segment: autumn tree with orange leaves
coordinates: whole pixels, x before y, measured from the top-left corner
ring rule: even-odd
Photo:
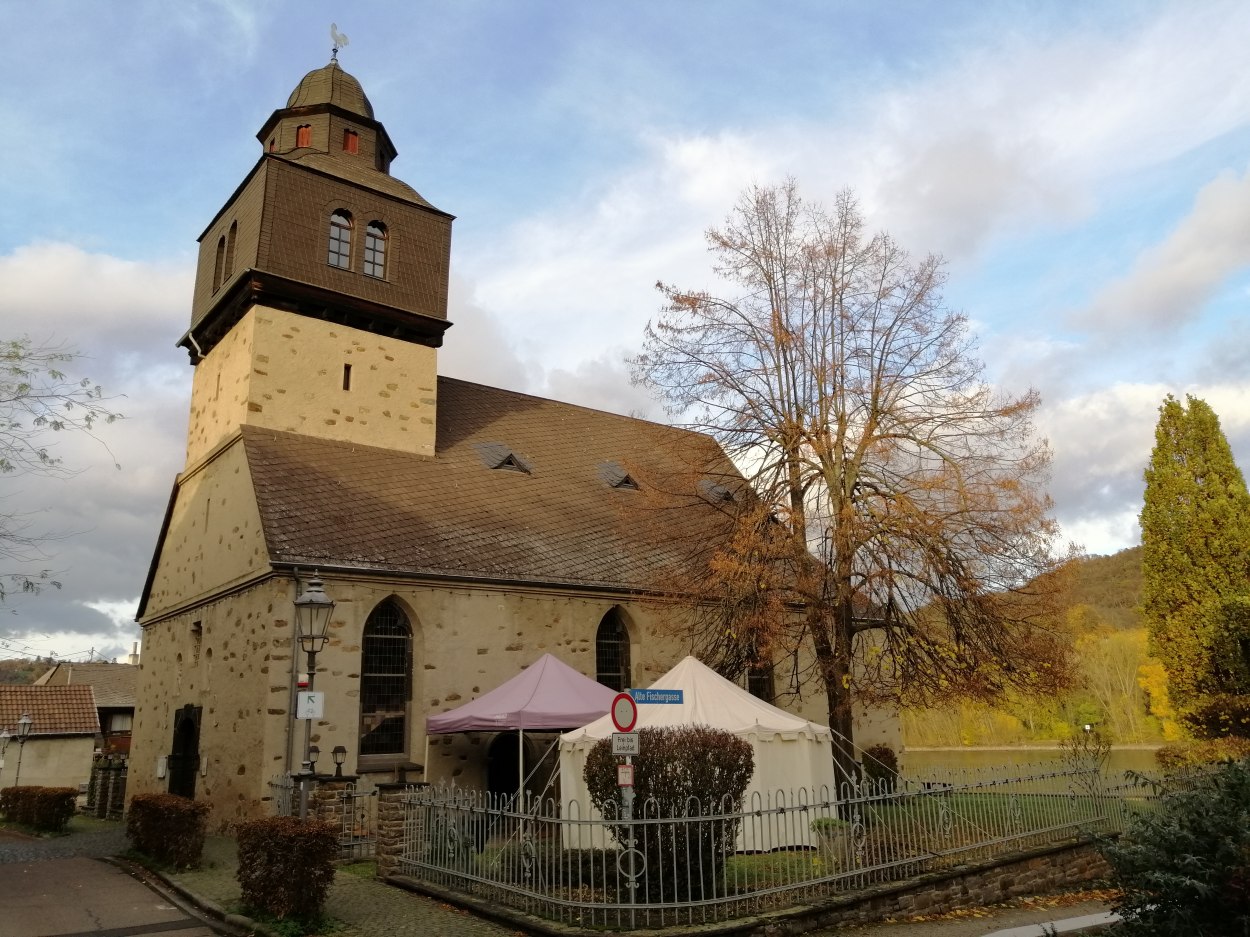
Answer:
[[[1051,454],[1031,423],[1040,401],[1034,390],[1015,397],[986,383],[964,317],[944,307],[941,258],[913,259],[886,234],[869,235],[853,194],[841,192],[832,211],[804,202],[793,182],[746,190],[724,224],[706,234],[723,295],[658,284],[667,307],[647,328],[643,353],[633,361],[635,380],[661,394],[674,417],[714,437],[749,479],[750,496],[718,499],[735,517],[729,535],[709,547],[695,581],[669,585],[707,599],[682,622],[702,656],[728,675],[785,661],[792,688],[814,675],[825,694],[831,726],[843,741],[834,757],[845,771],[852,767],[852,703],[932,705],[954,698],[993,699],[1008,689],[1044,692],[1068,681],[1067,644],[1055,618],[1055,528],[1044,487]]]

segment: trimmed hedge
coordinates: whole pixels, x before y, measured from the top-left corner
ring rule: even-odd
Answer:
[[[194,801],[174,794],[135,794],[127,815],[126,830],[134,849],[143,854],[175,868],[196,868],[200,865],[206,832],[207,815],[210,809],[207,803]]]
[[[635,819],[700,817],[689,823],[657,823],[637,845],[647,859],[642,888],[647,900],[706,900],[723,894],[722,872],[726,855],[734,852],[739,820],[724,816],[737,811],[754,770],[752,745],[728,732],[701,725],[642,729],[638,732],[640,753],[634,760]],[[617,758],[611,754],[611,739],[599,740],[588,753],[584,775],[592,802],[605,817],[616,817],[620,794],[617,784]],[[617,842],[625,846],[628,828],[608,822]],[[687,867],[674,875],[675,856]]]
[[[238,858],[237,878],[241,887],[242,904],[248,911],[261,912],[279,920],[293,920],[306,925],[314,924],[321,915],[329,888],[334,876],[334,863],[339,849],[338,830],[333,824],[290,817],[271,817],[242,822],[237,828]]]
[[[62,832],[76,811],[77,788],[63,787],[21,786],[7,788],[0,792],[0,811],[9,821],[21,824],[43,832]]]

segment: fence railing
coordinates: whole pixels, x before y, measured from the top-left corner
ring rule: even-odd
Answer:
[[[634,819],[622,820],[608,803],[602,812],[573,801],[534,800],[518,804],[511,799],[457,788],[415,788],[403,794],[404,842],[398,861],[398,872],[569,924],[600,927],[652,927],[713,922],[785,907],[881,882],[1116,829],[1123,817],[1118,798],[1110,797],[1096,765],[1056,770],[1016,766],[1016,775],[939,776],[845,785],[836,792],[825,790],[755,794],[742,804],[689,801],[676,805],[647,801],[635,804]]]

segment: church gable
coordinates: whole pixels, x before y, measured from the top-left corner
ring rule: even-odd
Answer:
[[[178,479],[163,529],[156,548],[137,616],[141,622],[269,571],[269,567],[260,518],[242,445],[237,439],[201,466]]]

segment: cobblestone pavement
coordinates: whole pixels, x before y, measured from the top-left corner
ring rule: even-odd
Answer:
[[[421,895],[412,894],[369,878],[340,870],[336,874],[326,905],[327,914],[345,924],[343,928],[335,931],[335,937],[491,937],[525,936],[525,932],[495,924]],[[198,899],[225,912],[234,912],[240,895],[235,875],[237,862],[234,840],[211,836],[205,844],[203,869],[169,875],[167,879]]]
[[[73,833],[72,835],[49,837],[35,837],[0,829],[0,863],[26,862],[73,857],[101,858],[115,855],[126,850],[129,845],[123,825],[119,822],[104,829]]]

